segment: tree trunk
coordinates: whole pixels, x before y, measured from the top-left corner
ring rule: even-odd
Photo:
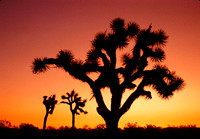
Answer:
[[[44,131],[46,127],[47,117],[48,119],[48,113],[49,115],[48,111],[47,111],[44,118],[43,129]]]
[[[109,110],[108,109],[103,100],[103,99],[100,89],[98,88],[93,87],[92,89],[93,89],[94,96],[96,99],[96,101],[98,105],[97,109],[96,109],[99,115],[101,115],[104,120],[106,124],[107,129],[110,131],[116,131],[118,128],[118,123],[121,116],[119,116],[119,108],[121,103],[122,91],[118,89],[113,89],[112,92],[116,92],[115,94],[117,95],[112,95],[111,104],[111,111]]]
[[[108,118],[104,119],[106,124],[107,130],[112,133],[118,130],[118,125],[120,117],[114,115],[110,115]]]
[[[72,129],[75,129],[75,113],[72,113]]]

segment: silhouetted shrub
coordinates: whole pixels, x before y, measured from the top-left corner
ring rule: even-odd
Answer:
[[[84,125],[82,129],[87,130],[91,130],[93,128],[89,127],[89,125]]]
[[[25,123],[21,123],[19,126],[20,129],[25,130],[38,130],[39,128],[34,126],[33,124]]]
[[[56,128],[52,126],[49,126],[45,129],[48,130],[58,130]]]
[[[179,137],[177,138],[183,137],[187,137],[191,138],[193,137],[198,138],[200,134],[200,128],[198,128],[194,125],[181,125],[177,127],[174,126],[172,127],[161,128],[154,125],[147,125],[143,127],[140,126],[135,123],[127,123],[123,130],[119,129],[114,132],[110,132],[105,128],[105,124],[101,124],[97,125],[95,129],[88,129],[90,130],[84,129],[72,129],[66,126],[61,126],[61,127],[57,129],[53,127],[46,127],[50,130],[43,130],[39,129],[33,125],[31,124],[25,123],[21,123],[18,129],[17,127],[14,128],[0,128],[0,134],[1,136],[10,137],[14,136],[14,137],[18,136],[35,137],[79,137],[90,136],[95,137],[93,136],[99,137],[101,136],[106,137],[110,136],[123,137],[132,137],[137,138],[137,137],[141,138],[146,137],[174,137],[172,138]]]
[[[146,124],[146,127],[144,128],[149,129],[161,129],[163,128],[155,125],[150,124]]]
[[[0,127],[5,128],[9,128],[13,127],[10,121],[7,121],[6,119],[4,120],[0,120]]]
[[[106,129],[106,125],[104,124],[98,124],[95,129],[98,130],[105,130]]]
[[[138,128],[137,122],[133,123],[128,122],[125,126],[124,129],[124,130],[129,129]]]
[[[197,128],[195,124],[193,125],[180,125],[179,128],[185,128],[187,129],[190,128],[188,129],[193,128]]]
[[[60,126],[58,130],[62,130],[62,131],[66,130],[70,130],[71,128],[67,126],[61,126],[61,128]]]

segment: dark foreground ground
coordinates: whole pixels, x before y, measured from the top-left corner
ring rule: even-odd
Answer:
[[[125,136],[132,137],[180,137],[199,138],[200,136],[200,128],[166,128],[162,129],[158,128],[145,128],[147,129],[141,128],[136,128],[122,129],[124,130],[119,129],[118,131],[114,132],[110,132],[105,129],[92,129],[88,130],[84,129],[74,129],[76,130],[68,129],[61,129],[57,130],[55,129],[43,131],[39,129],[33,128],[26,128],[22,129],[16,128],[0,128],[0,135],[3,137],[7,137],[11,136],[18,137],[16,136],[36,137],[51,137],[49,136],[53,137],[62,136],[66,137],[77,136],[106,136],[122,136],[127,137]]]

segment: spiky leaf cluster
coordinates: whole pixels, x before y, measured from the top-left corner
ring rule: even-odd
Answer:
[[[54,98],[57,96],[53,95],[49,96],[51,97],[43,96],[44,100],[43,101],[44,106],[45,105],[47,113],[52,114],[54,110],[56,103],[57,105],[57,100]]]

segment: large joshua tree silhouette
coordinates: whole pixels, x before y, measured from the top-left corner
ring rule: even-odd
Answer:
[[[43,104],[45,105],[46,109],[46,113],[44,118],[43,129],[44,131],[46,127],[46,125],[47,119],[49,114],[53,114],[54,109],[56,104],[57,104],[57,100],[55,100],[55,96],[56,97],[54,94],[53,96],[47,97],[48,96],[43,96]]]
[[[70,106],[70,110],[72,114],[72,129],[76,128],[75,127],[75,115],[80,115],[80,113],[82,113],[87,114],[88,112],[82,109],[84,107],[87,100],[86,99],[84,100],[81,99],[81,97],[78,97],[78,93],[75,93],[74,89],[73,91],[72,89],[71,93],[66,93],[67,96],[63,95],[60,97],[64,100],[66,99],[67,101],[61,101],[60,103],[68,104]]]
[[[168,37],[162,29],[153,32],[151,24],[147,29],[140,29],[139,25],[133,22],[126,23],[122,18],[115,18],[110,24],[111,31],[109,33],[108,31],[97,33],[92,42],[92,46],[87,55],[87,59],[84,61],[75,59],[71,51],[67,50],[60,50],[56,58],[36,58],[34,59],[32,68],[34,73],[43,72],[51,68],[51,66],[63,69],[76,79],[88,83],[92,90],[98,106],[96,109],[99,115],[101,115],[105,121],[106,125],[108,129],[117,129],[120,117],[129,110],[133,102],[138,98],[142,96],[151,99],[152,97],[150,88],[153,88],[157,92],[160,97],[165,99],[173,96],[175,91],[181,90],[184,86],[184,82],[182,78],[177,76],[174,71],[170,71],[165,65],[161,65],[161,63],[165,58],[164,48]],[[111,105],[110,110],[106,105],[103,99],[102,89],[106,87],[110,89],[111,97]],[[121,66],[117,66],[117,57],[116,52],[129,46],[133,49],[121,56]],[[123,94],[125,93],[127,89],[132,90],[132,92],[123,104],[121,102]],[[97,73],[98,75],[97,79],[93,79],[88,75],[91,73]]]

